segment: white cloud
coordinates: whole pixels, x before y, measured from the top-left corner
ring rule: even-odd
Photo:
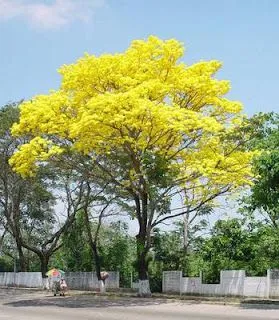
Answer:
[[[0,0],[0,20],[7,20],[15,18],[21,18],[26,20],[34,26],[46,29],[55,29],[69,24],[76,20],[86,22],[91,20],[97,8],[105,6],[105,0],[55,0],[51,1],[41,0]]]

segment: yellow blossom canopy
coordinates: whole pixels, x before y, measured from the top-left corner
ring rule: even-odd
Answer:
[[[32,137],[31,142],[22,146],[9,161],[19,173],[26,176],[34,173],[37,165],[55,155],[60,154],[70,147],[72,151],[88,155],[94,159],[99,155],[109,156],[118,152],[130,154],[131,163],[127,179],[128,185],[135,178],[135,174],[142,173],[141,162],[146,151],[164,159],[169,169],[175,169],[182,181],[186,182],[195,177],[201,181],[207,180],[216,185],[227,184],[237,187],[248,183],[251,176],[250,163],[253,153],[238,148],[238,142],[228,138],[242,123],[241,103],[229,100],[225,97],[230,88],[230,82],[216,79],[215,75],[222,65],[219,61],[203,61],[189,66],[180,61],[184,53],[183,45],[175,39],[163,41],[151,35],[146,41],[140,40],[133,41],[128,49],[124,53],[96,56],[87,54],[75,63],[62,66],[59,71],[62,77],[60,88],[45,95],[39,95],[21,105],[20,122],[13,127],[13,135],[25,134]],[[139,167],[135,168],[135,163],[139,163]]]

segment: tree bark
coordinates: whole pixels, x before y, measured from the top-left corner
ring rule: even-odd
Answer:
[[[146,230],[144,233],[141,229],[141,231],[137,236],[137,253],[139,280],[139,290],[138,295],[141,297],[150,297],[151,293],[148,276],[148,265],[147,256],[149,249],[148,242],[147,244],[146,237],[147,239]]]
[[[41,266],[40,264],[41,273],[43,278],[47,278],[47,275],[46,274],[48,270],[49,256],[47,255],[41,254],[40,256],[39,254],[40,262]]]
[[[148,264],[146,258],[148,251],[146,247],[146,245],[142,235],[139,234],[137,237],[137,255],[138,265],[139,279],[142,280],[147,280],[148,278]]]
[[[101,277],[101,270],[100,257],[98,251],[97,246],[95,242],[93,242],[92,245],[92,250],[95,264],[96,272],[97,277],[99,281],[102,280]]]
[[[100,293],[105,293],[106,289],[105,288],[105,281],[102,279],[101,274],[101,263],[99,254],[97,244],[98,235],[101,223],[101,221],[99,218],[99,222],[94,239],[92,235],[88,211],[85,208],[84,212],[85,218],[85,223],[89,242],[91,250],[92,258],[94,261],[96,273],[98,280]]]
[[[99,285],[99,289],[100,293],[105,293],[106,291],[105,285],[105,281],[106,280],[102,279],[101,272],[101,263],[99,254],[96,242],[93,242],[92,245],[92,250],[95,263],[96,273],[98,280]]]
[[[18,239],[16,239],[17,250],[18,252],[19,261],[20,271],[22,272],[26,272],[27,270],[27,266],[25,257],[23,252],[23,248],[22,245]]]
[[[189,214],[187,211],[184,216],[183,223],[183,245],[185,253],[189,252],[188,251],[189,237],[188,232],[189,234]]]

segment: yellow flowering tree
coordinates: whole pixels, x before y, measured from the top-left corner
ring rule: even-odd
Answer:
[[[219,61],[204,61],[188,66],[181,61],[184,52],[183,45],[174,39],[163,41],[151,35],[146,41],[140,40],[133,41],[127,51],[117,54],[105,54],[98,57],[87,54],[74,64],[62,66],[59,71],[62,77],[60,88],[45,95],[39,95],[21,105],[21,113],[20,122],[13,127],[13,135],[27,134],[32,138],[28,144],[23,145],[10,161],[16,171],[24,176],[36,174],[36,167],[52,158],[71,152],[83,155],[95,165],[100,179],[104,179],[114,187],[114,192],[121,196],[129,204],[133,203],[134,217],[138,220],[139,230],[137,238],[138,246],[138,270],[143,292],[148,293],[148,266],[146,257],[150,247],[150,236],[152,228],[159,223],[184,213],[169,213],[169,206],[172,196],[181,190],[195,190],[196,197],[192,200],[186,199],[187,212],[197,210],[203,205],[211,202],[219,195],[248,184],[251,177],[250,163],[253,153],[244,150],[243,145],[245,137],[234,134],[242,127],[241,103],[224,98],[230,88],[229,81],[215,79],[215,73],[222,67]]]

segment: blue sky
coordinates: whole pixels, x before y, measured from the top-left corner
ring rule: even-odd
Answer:
[[[0,60],[0,105],[23,98],[27,99],[36,94],[47,92],[58,87],[60,79],[56,71],[62,64],[72,63],[85,52],[97,54],[119,52],[125,50],[133,39],[144,38],[151,34],[164,38],[176,38],[184,43],[187,49],[183,60],[188,64],[201,60],[216,59],[223,61],[224,67],[217,77],[231,80],[232,90],[229,96],[244,103],[246,113],[251,114],[260,111],[279,111],[279,104],[277,96],[279,89],[279,40],[279,1],[273,0],[226,0],[122,0],[0,0],[0,37],[1,41]]]

